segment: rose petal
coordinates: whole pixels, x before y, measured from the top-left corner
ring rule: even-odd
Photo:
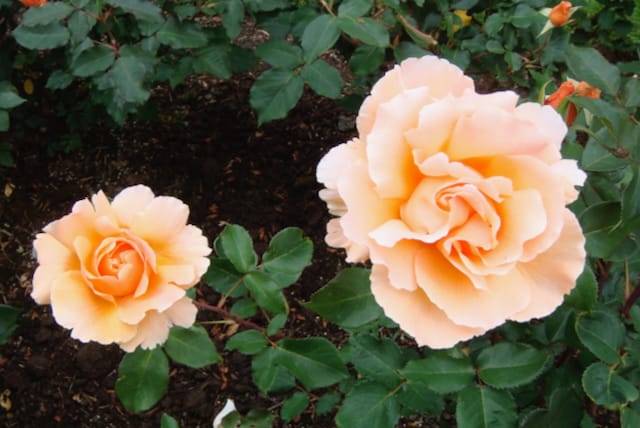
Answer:
[[[156,311],[149,311],[145,316],[143,320],[137,324],[137,334],[130,340],[120,342],[119,344],[122,349],[127,352],[133,352],[139,346],[143,349],[152,349],[166,341],[168,337],[171,325],[166,316]]]
[[[386,266],[389,284],[394,288],[412,291],[417,289],[415,270],[415,261],[416,255],[422,246],[420,242],[412,240],[403,240],[395,244],[393,248],[387,248],[374,245],[371,248],[371,261],[376,265]]]
[[[144,210],[136,215],[131,224],[131,229],[132,233],[148,242],[151,246],[162,245],[184,229],[189,213],[189,207],[177,198],[164,196],[160,196],[155,198],[148,204]]]
[[[327,234],[324,241],[330,246],[336,248],[344,248],[347,254],[346,261],[352,263],[365,262],[369,257],[369,251],[367,247],[350,241],[343,233],[340,223],[340,219],[331,219],[327,224]]]
[[[150,279],[149,287],[144,295],[139,297],[129,295],[122,297],[117,300],[118,306],[118,315],[122,321],[131,324],[139,323],[145,317],[145,313],[151,310],[164,311],[185,295],[184,289],[169,283],[161,282],[161,278],[155,277]]]
[[[180,233],[167,242],[160,248],[156,248],[158,265],[190,265],[194,268],[195,276],[190,282],[180,283],[185,286],[190,286],[196,283],[199,279],[207,270],[209,266],[210,260],[207,256],[211,254],[211,249],[208,244],[208,241],[200,229],[192,225],[186,225]]]
[[[44,233],[39,233],[33,243],[39,265],[35,271],[33,279],[33,287],[31,295],[34,300],[39,304],[49,304],[52,282],[61,274],[67,271],[75,270],[79,270],[80,266],[77,259],[70,250],[51,235]]]
[[[193,325],[195,321],[197,313],[197,309],[192,300],[188,297],[184,297],[177,301],[163,313],[172,324],[178,326],[187,328]]]
[[[460,326],[452,322],[443,311],[433,304],[421,290],[409,291],[397,289],[390,285],[387,274],[384,267],[374,264],[371,276],[371,290],[377,302],[383,308],[386,315],[398,323],[402,329],[412,335],[420,346],[428,346],[435,349],[449,348],[462,341],[484,333],[485,329]]]
[[[152,202],[155,196],[151,189],[143,185],[136,185],[124,189],[117,195],[113,199],[111,206],[118,220],[119,224],[125,227],[131,228],[136,221],[137,216],[144,211],[147,206]]]
[[[130,340],[136,334],[136,327],[123,322],[118,315],[118,308],[114,303],[95,295],[87,285],[78,271],[70,271],[60,275],[54,280],[51,290],[51,299],[53,315],[57,322],[64,327],[72,330],[72,337],[85,342],[94,340],[102,344],[106,344]]]
[[[586,254],[584,246],[585,240],[578,222],[574,214],[566,208],[564,214],[564,226],[558,239],[553,246],[530,262],[520,264],[519,269],[530,278],[532,286],[531,299],[529,305],[525,308],[509,318],[516,321],[526,321],[532,318],[537,318],[547,316],[557,308],[562,302],[565,294],[569,293],[575,285],[577,278],[583,270]]]

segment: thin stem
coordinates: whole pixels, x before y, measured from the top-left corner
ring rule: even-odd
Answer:
[[[636,284],[636,286],[629,296],[626,300],[624,305],[621,310],[621,312],[625,318],[629,318],[629,313],[631,309],[634,304],[640,297],[640,284]]]
[[[238,316],[231,313],[223,307],[214,306],[204,302],[198,301],[194,301],[194,304],[200,309],[208,310],[216,313],[223,317],[223,318],[232,320],[242,326],[257,330],[267,336],[266,329],[259,325],[249,320],[244,319]]]

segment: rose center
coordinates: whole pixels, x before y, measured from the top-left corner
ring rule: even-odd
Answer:
[[[96,251],[94,260],[97,277],[93,282],[97,291],[117,297],[128,295],[135,292],[144,273],[144,259],[136,247],[131,241],[121,238],[106,238]]]

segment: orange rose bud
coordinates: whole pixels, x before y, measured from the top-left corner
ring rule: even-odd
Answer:
[[[40,7],[47,3],[49,1],[47,0],[18,0],[24,5],[30,7]]]
[[[567,22],[572,4],[567,1],[562,1],[550,10],[549,19],[553,26],[562,26]]]
[[[573,82],[569,81],[565,81],[557,90],[546,98],[544,102],[545,105],[550,105],[556,110],[563,100],[574,93],[575,89]]]
[[[588,84],[586,81],[582,81],[578,83],[575,89],[575,93],[576,95],[594,99],[600,98],[601,90]]]

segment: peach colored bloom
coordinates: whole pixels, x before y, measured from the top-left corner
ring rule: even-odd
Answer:
[[[572,80],[567,80],[561,84],[559,88],[545,99],[544,104],[552,106],[556,110],[562,111],[564,109],[561,106],[562,102],[568,97],[572,95],[581,96],[595,99],[600,98],[601,90],[590,85],[584,81],[579,82],[576,86]],[[577,117],[577,109],[574,103],[568,103],[566,108],[565,119],[567,125],[571,126]]]
[[[553,26],[562,26],[567,22],[569,17],[572,4],[567,1],[562,1],[552,8],[549,14],[549,19]]]
[[[51,304],[54,317],[59,324],[72,330],[71,336],[84,342],[92,340],[104,344],[116,343],[128,353],[138,346],[149,349],[164,342],[172,325],[187,327],[194,323],[197,310],[184,292],[197,283],[208,267],[211,248],[199,228],[186,224],[189,208],[177,198],[162,196],[156,197],[147,186],[138,185],[124,189],[110,202],[102,191],[87,199],[76,202],[71,213],[47,225],[34,241],[39,265],[34,273],[32,297],[38,304]]]
[[[47,3],[49,1],[47,0],[18,0],[24,5],[30,7],[40,7]]]
[[[357,119],[358,137],[329,151],[317,166],[317,179],[326,186],[319,194],[335,217],[327,224],[327,244],[346,249],[347,262],[372,261],[371,286],[373,294],[386,313],[421,344],[442,349],[485,332],[509,320],[524,321],[550,314],[574,286],[585,262],[585,240],[575,216],[565,206],[577,198],[576,185],[581,185],[586,177],[573,160],[562,160],[559,148],[568,128],[553,108],[530,102],[518,104],[518,95],[509,91],[481,95],[475,92],[473,81],[455,66],[434,56],[404,60],[377,82],[362,105]]]

